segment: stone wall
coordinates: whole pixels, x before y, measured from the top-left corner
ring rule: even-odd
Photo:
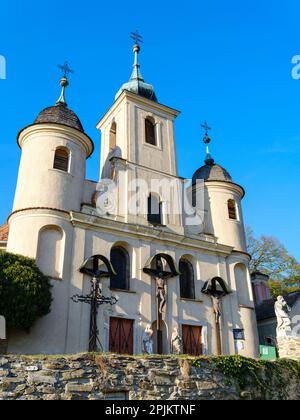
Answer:
[[[300,361],[300,338],[298,337],[290,336],[287,336],[283,337],[279,337],[278,336],[277,341],[279,356],[282,358],[288,358],[299,359]]]
[[[115,355],[104,355],[83,354],[74,356],[39,357],[0,355],[0,400],[71,400],[86,399],[90,400],[105,399],[155,400],[166,399],[174,400],[179,399],[204,400],[229,399],[237,400],[242,399],[300,399],[300,364],[295,361],[260,362],[236,356],[229,356],[217,358],[205,358],[197,359],[182,357],[135,357]]]

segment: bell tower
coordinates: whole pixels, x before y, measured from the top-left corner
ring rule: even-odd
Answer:
[[[148,196],[152,193],[157,196],[162,213],[161,225],[170,226],[175,230],[182,230],[182,222],[181,215],[176,214],[171,207],[179,198],[178,184],[182,184],[182,180],[178,177],[175,145],[174,122],[180,112],[158,102],[153,86],[145,82],[141,73],[139,61],[140,45],[141,39],[139,35],[133,34],[135,42],[133,47],[134,59],[133,69],[129,81],[122,85],[115,98],[115,102],[96,126],[102,133],[100,175],[101,179],[114,179],[118,188],[118,197],[115,201],[118,206],[115,216],[122,221],[147,225],[148,205]],[[161,188],[162,185],[170,183],[171,187]],[[136,195],[140,197],[135,200]]]

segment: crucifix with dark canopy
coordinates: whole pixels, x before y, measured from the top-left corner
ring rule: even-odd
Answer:
[[[167,304],[167,280],[180,274],[172,257],[169,255],[161,253],[156,255],[155,257],[151,257],[147,263],[143,271],[154,279],[156,283],[156,296],[157,338],[157,354],[163,354],[163,344],[162,327],[163,318],[162,320],[163,311]]]
[[[212,301],[212,305],[215,317],[216,337],[218,355],[222,355],[222,348],[221,333],[220,322],[222,314],[221,305],[221,299],[230,293],[224,281],[221,277],[215,277],[205,283],[202,292],[210,297]]]
[[[80,272],[91,277],[91,292],[87,295],[81,295],[77,294],[70,298],[74,303],[88,303],[91,307],[90,323],[89,344],[89,352],[95,352],[103,350],[99,337],[99,330],[97,325],[98,309],[100,305],[105,304],[115,305],[119,300],[114,296],[106,297],[102,295],[102,284],[100,283],[100,279],[105,278],[111,278],[112,275],[117,275],[112,265],[108,259],[101,255],[96,255],[87,259],[81,267]]]

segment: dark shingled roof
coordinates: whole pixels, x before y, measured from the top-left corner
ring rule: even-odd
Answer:
[[[53,123],[62,124],[76,129],[84,133],[84,130],[80,120],[76,114],[66,106],[62,104],[59,104],[54,106],[49,107],[40,112],[40,113],[33,124],[46,123]]]
[[[195,172],[193,176],[193,180],[194,182],[199,179],[200,180],[201,179],[205,181],[223,181],[232,182],[232,179],[230,175],[224,168],[219,165],[215,164],[206,164],[200,168]]]
[[[267,300],[256,306],[255,311],[256,309],[256,316],[258,321],[260,321],[276,317],[275,312],[274,306],[276,301],[276,298],[272,298]],[[291,293],[288,295],[284,296],[284,298],[289,306],[292,308],[296,302],[300,297],[300,292],[293,292],[295,293]]]

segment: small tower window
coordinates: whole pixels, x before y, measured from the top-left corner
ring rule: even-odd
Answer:
[[[156,146],[157,145],[156,140],[155,128],[155,124],[152,118],[147,118],[145,121],[145,127],[146,139],[146,143]]]
[[[110,133],[109,141],[110,143],[110,151],[113,151],[116,147],[116,139],[117,129],[117,125],[114,121],[111,126]]]
[[[185,259],[181,259],[179,263],[180,279],[180,294],[181,298],[190,299],[195,299],[195,293],[194,276],[194,272],[192,264],[187,260]]]
[[[66,172],[68,172],[69,168],[69,152],[67,149],[63,148],[58,148],[55,153],[54,163],[53,168],[56,169]]]
[[[148,222],[154,225],[162,225],[162,202],[160,201],[160,197],[155,194],[150,194],[148,198],[148,216],[147,218]]]
[[[230,199],[229,201],[228,199],[228,210],[229,218],[233,220],[237,220],[237,213],[236,204],[235,200]]]

